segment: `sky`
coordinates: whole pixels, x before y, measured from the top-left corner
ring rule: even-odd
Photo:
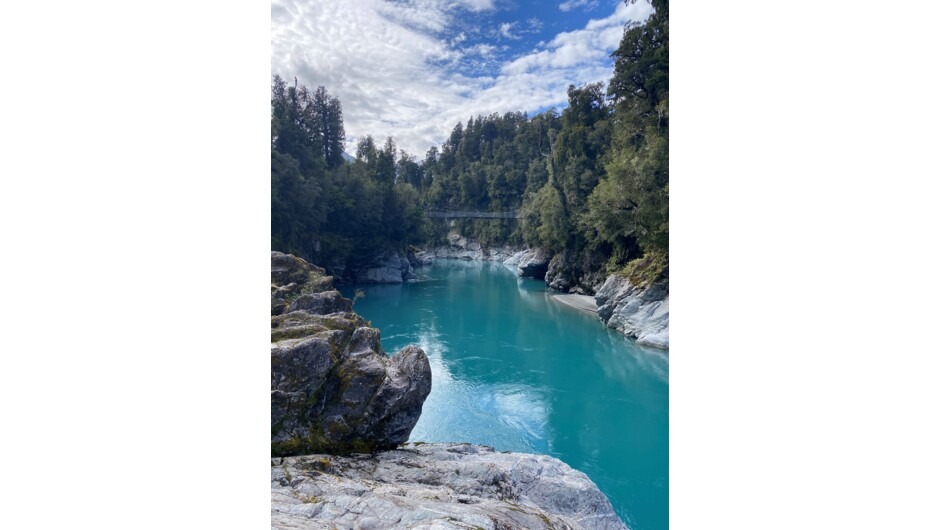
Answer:
[[[609,80],[614,68],[609,54],[618,47],[627,21],[643,22],[651,12],[650,4],[642,0],[628,6],[621,0],[272,0],[272,73],[312,88],[322,86],[342,102],[348,152],[354,154],[357,139],[370,133],[381,146],[387,136],[393,136],[398,146],[421,160],[430,146],[441,144],[459,120],[465,124],[471,116],[526,110],[530,116],[554,106],[560,109],[567,103],[567,86]]]

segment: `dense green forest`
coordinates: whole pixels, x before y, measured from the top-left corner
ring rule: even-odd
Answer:
[[[423,211],[433,209],[522,210],[522,220],[458,220],[457,230],[488,245],[507,243],[543,247],[553,254],[566,251],[596,268],[619,269],[643,255],[664,265],[668,260],[668,0],[653,0],[654,14],[643,24],[627,27],[618,49],[612,54],[615,72],[606,87],[597,83],[567,89],[568,105],[559,113],[554,108],[532,117],[518,112],[473,117],[456,125],[440,147],[431,147],[422,160],[398,148],[390,136],[380,147],[370,135],[359,140],[353,162],[343,160],[344,133],[341,104],[322,87],[313,91],[275,76],[272,87],[272,248],[306,257],[324,266],[331,260],[343,260],[353,267],[368,260],[379,249],[434,243],[447,232],[443,222],[428,221]]]

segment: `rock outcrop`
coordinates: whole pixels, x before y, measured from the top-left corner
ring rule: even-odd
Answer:
[[[466,444],[410,444],[393,451],[347,457],[316,455],[272,460],[272,527],[280,529],[434,529],[445,530],[488,529],[519,529],[626,530],[607,499],[586,475],[549,456],[496,452],[491,448]]]
[[[389,251],[378,257],[373,264],[365,268],[357,273],[355,278],[358,283],[386,283],[390,284],[407,282],[416,280],[417,276],[413,272],[412,265],[409,260],[402,256],[396,251]]]
[[[637,343],[666,349],[669,349],[669,308],[668,285],[656,284],[643,288],[632,285],[626,277],[618,275],[610,275],[595,295],[598,308],[598,316],[608,326],[636,339]]]
[[[420,348],[408,346],[389,359],[381,347],[379,331],[371,327],[358,315],[351,311],[351,302],[333,288],[332,279],[321,269],[293,256],[272,251],[271,411],[272,431],[272,454],[276,456],[323,452],[334,453],[369,452],[395,447],[406,441],[420,414],[423,403],[431,389],[431,372],[428,358]]]
[[[594,294],[603,284],[606,278],[600,271],[603,267],[604,263],[598,263],[594,256],[586,253],[580,256],[567,250],[554,256],[549,263],[545,275],[545,281],[550,288],[558,291],[579,294]]]
[[[518,275],[538,279],[544,279],[550,262],[550,257],[545,250],[538,248],[521,250],[503,262],[508,267],[516,271]]]
[[[455,259],[489,261],[504,261],[518,251],[509,245],[504,246],[486,247],[476,240],[462,235],[455,231],[451,231],[448,235],[448,244],[416,252],[413,258],[413,266],[421,266],[428,265],[435,259]]]

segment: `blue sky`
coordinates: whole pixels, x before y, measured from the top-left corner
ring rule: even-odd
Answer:
[[[369,133],[379,142],[392,135],[400,146],[420,159],[431,145],[439,145],[457,122],[479,114],[528,111],[531,115],[550,107],[565,105],[567,85],[609,80],[613,68],[609,55],[618,45],[627,20],[645,21],[652,8],[642,0],[630,5],[614,0],[272,0],[272,72],[312,87],[322,85],[342,101],[349,152],[359,137]]]

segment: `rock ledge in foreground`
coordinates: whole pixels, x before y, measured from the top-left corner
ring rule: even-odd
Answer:
[[[488,530],[509,529],[627,530],[605,497],[586,475],[549,456],[518,453],[499,453],[488,447],[466,444],[423,444],[417,443],[373,455],[353,455],[349,457],[314,455],[272,460],[272,529],[428,529],[449,530],[484,529]]]

